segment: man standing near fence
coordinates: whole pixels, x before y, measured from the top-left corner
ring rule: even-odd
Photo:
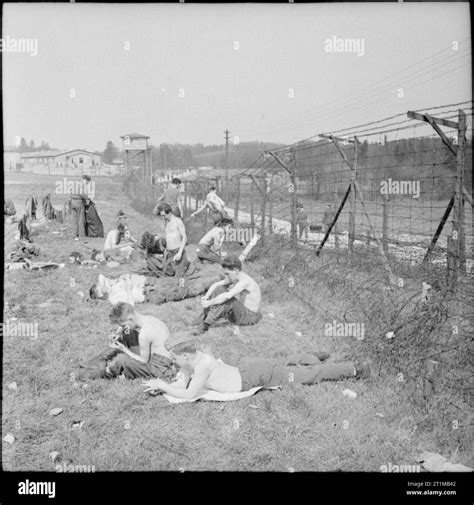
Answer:
[[[160,197],[159,196],[158,202],[153,212],[156,216],[158,213],[158,207],[163,203],[168,205],[171,207],[173,215],[177,217],[182,219],[184,215],[183,208],[183,194],[180,190],[181,180],[177,178],[173,178],[170,185]]]

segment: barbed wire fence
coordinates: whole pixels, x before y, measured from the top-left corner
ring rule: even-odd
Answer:
[[[369,250],[377,250],[390,280],[395,281],[390,272],[392,262],[406,262],[412,265],[444,265],[453,280],[461,273],[470,273],[472,268],[472,198],[468,189],[472,184],[472,101],[405,113],[343,130],[324,133],[264,154],[250,167],[231,179],[200,180],[198,192],[196,181],[189,185],[189,194],[203,199],[208,186],[215,185],[226,197],[227,208],[239,226],[249,227],[261,233],[263,243],[268,236],[281,235],[288,238],[287,247],[294,250],[313,251],[320,255],[331,249],[344,249],[353,254],[364,254]],[[439,125],[450,128],[447,134],[443,132]]]
[[[441,422],[447,422],[456,414],[452,403],[471,405],[472,374],[469,370],[474,324],[471,306],[474,300],[472,284],[472,100],[403,113],[354,127],[323,133],[263,154],[251,166],[232,178],[197,179],[187,185],[188,201],[196,207],[212,184],[225,198],[227,211],[234,219],[236,227],[248,228],[260,234],[260,257],[264,274],[285,285],[311,314],[347,321],[365,320],[371,329],[369,337],[351,347],[351,352],[372,358],[378,368],[395,372],[411,385],[413,400],[427,412],[433,402],[437,402]],[[314,295],[314,288],[335,302],[334,313]],[[350,308],[340,315],[342,299]]]

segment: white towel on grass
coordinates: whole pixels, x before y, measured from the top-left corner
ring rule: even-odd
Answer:
[[[224,393],[211,390],[192,399],[187,399],[177,398],[167,393],[163,393],[163,395],[169,402],[174,404],[188,402],[194,402],[200,399],[204,400],[213,401],[233,401],[242,399],[251,396],[261,389],[263,387],[255,387],[251,389],[243,392],[228,393]],[[280,386],[265,388],[270,390],[282,388]]]

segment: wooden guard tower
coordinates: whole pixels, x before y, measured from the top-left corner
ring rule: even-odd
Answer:
[[[123,144],[123,149],[125,153],[125,167],[128,174],[133,168],[138,168],[137,175],[144,181],[151,181],[152,173],[152,150],[149,141],[150,137],[136,132],[121,136]]]

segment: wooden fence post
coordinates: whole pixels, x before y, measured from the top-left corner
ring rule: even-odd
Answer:
[[[465,275],[465,230],[464,207],[464,197],[463,193],[465,169],[466,133],[467,126],[466,123],[466,114],[461,110],[459,110],[458,117],[458,138],[457,161],[457,166],[453,224],[453,238],[458,237],[455,240],[456,256],[457,262],[456,269],[459,268],[461,275]]]
[[[296,188],[296,164],[294,152],[290,149],[291,159],[290,185],[289,189],[291,197],[291,241],[293,249],[297,249],[298,245],[297,222],[297,211],[296,207],[297,203]]]
[[[382,244],[385,254],[388,254],[388,195],[384,194],[382,202],[383,206],[383,213],[382,234]]]
[[[234,209],[234,224],[238,224],[239,216],[240,196],[240,178],[241,177],[237,176],[236,181],[237,186],[236,191],[236,197]]]
[[[269,224],[269,234],[273,236],[273,201],[271,193],[273,186],[273,177],[271,176],[269,181],[269,185],[267,189],[268,195],[268,204]]]
[[[356,205],[356,191],[354,185],[354,181],[356,180],[356,176],[358,159],[358,142],[357,137],[354,137],[354,160],[352,165],[352,169],[350,173],[351,179],[351,191],[349,195],[349,202],[350,206],[349,215],[349,249],[352,254],[353,251],[354,242],[355,234],[355,227]]]
[[[254,210],[254,185],[253,182],[250,186],[250,224],[252,231],[252,235],[253,237],[255,227]]]
[[[261,233],[260,231],[262,244],[264,244],[265,240],[265,231],[266,211],[267,189],[267,182],[265,177],[263,177],[263,191],[261,209]]]

